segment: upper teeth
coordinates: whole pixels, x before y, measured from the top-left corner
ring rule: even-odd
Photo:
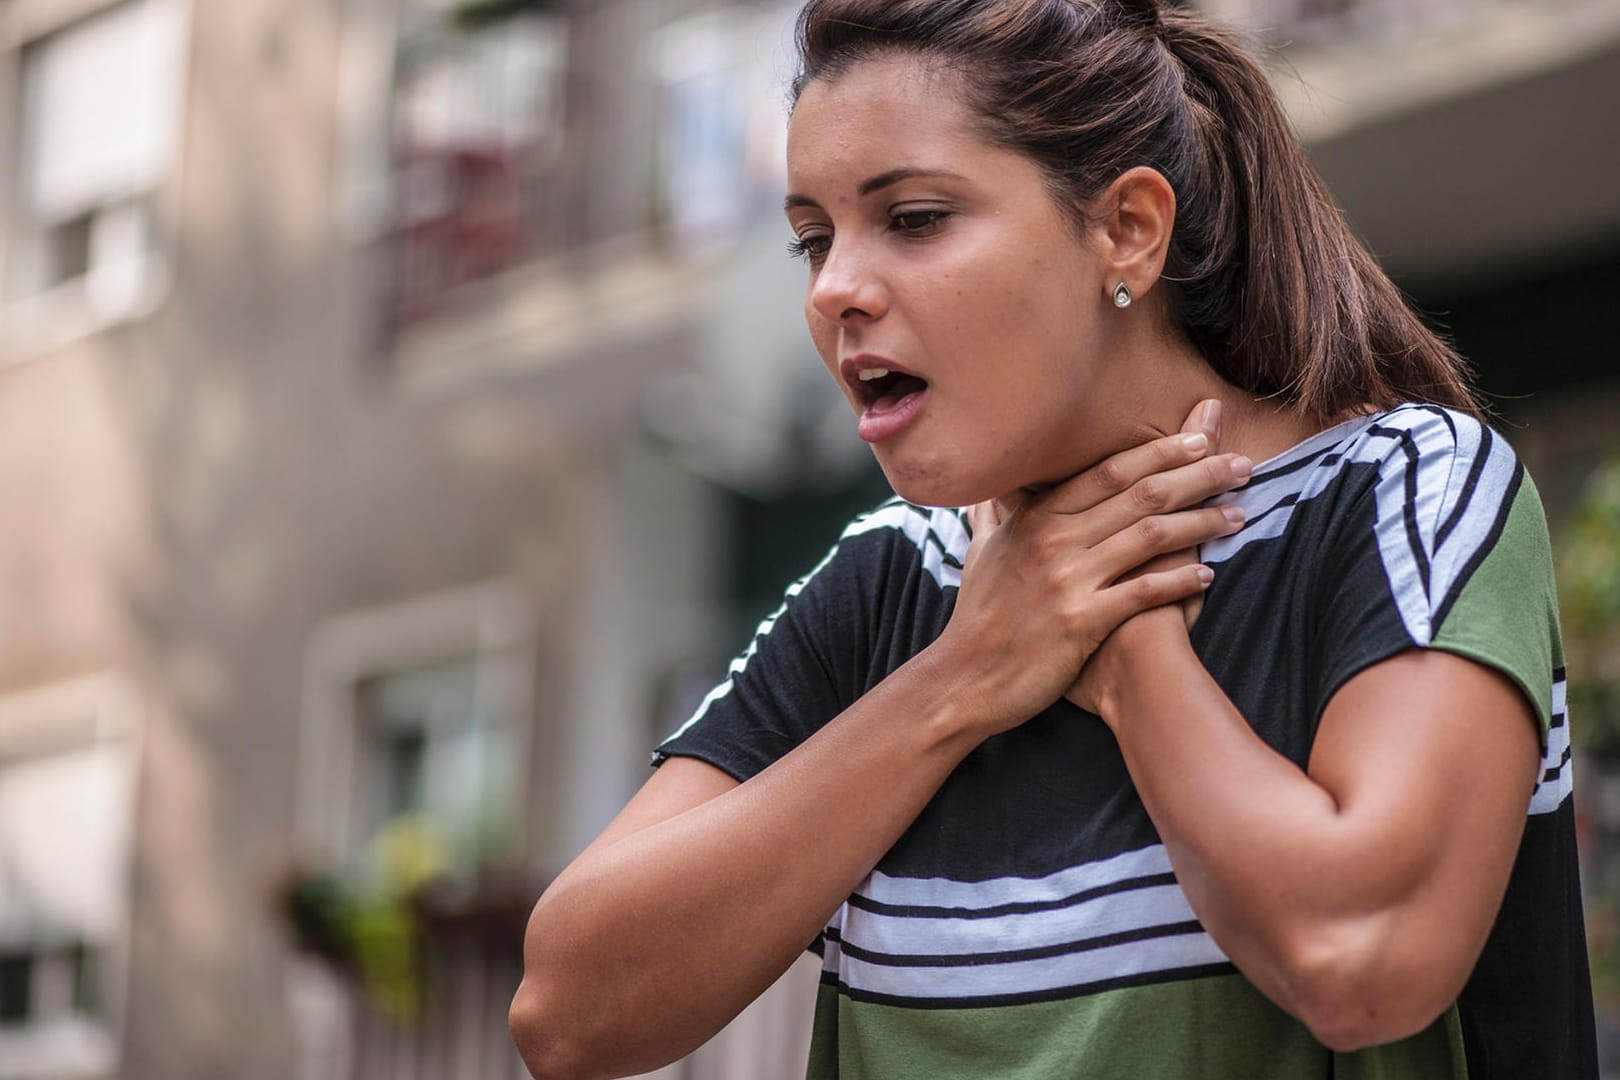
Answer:
[[[863,370],[859,374],[860,381],[871,381],[888,376],[891,372],[887,369],[879,368],[872,368]]]

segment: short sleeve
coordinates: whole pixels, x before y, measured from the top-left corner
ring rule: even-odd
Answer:
[[[1408,407],[1390,414],[1368,428],[1356,456],[1376,463],[1376,476],[1357,496],[1326,559],[1322,585],[1318,713],[1341,685],[1365,667],[1412,647],[1439,648],[1492,667],[1516,682],[1534,708],[1545,744],[1563,705],[1553,699],[1562,664],[1550,540],[1538,493],[1518,457],[1501,437],[1476,419],[1436,407]]]
[[[748,645],[729,665],[727,677],[704,698],[691,717],[653,752],[654,767],[677,755],[701,759],[744,781],[768,767],[853,703],[858,694],[852,659],[867,651],[869,604],[863,601],[874,546],[884,542],[881,534],[859,531],[859,518],[815,568],[788,588],[782,605],[760,623]]]

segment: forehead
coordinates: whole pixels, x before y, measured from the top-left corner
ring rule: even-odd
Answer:
[[[959,77],[926,60],[910,54],[885,54],[858,61],[835,76],[818,78],[803,89],[790,120],[787,144],[788,168],[791,184],[853,182],[904,159],[924,158],[962,168],[975,158],[1000,151],[982,137],[975,114],[967,105]]]

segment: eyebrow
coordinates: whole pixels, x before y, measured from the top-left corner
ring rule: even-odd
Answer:
[[[948,179],[962,181],[965,177],[947,170],[907,166],[902,166],[867,179],[858,185],[857,194],[863,197],[908,179],[919,178]],[[820,207],[815,200],[803,194],[789,194],[784,201],[784,211],[798,207]]]

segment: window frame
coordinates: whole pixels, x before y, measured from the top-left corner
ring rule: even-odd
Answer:
[[[307,651],[298,757],[298,832],[305,847],[348,872],[362,869],[370,834],[371,768],[363,762],[366,732],[358,691],[369,680],[451,660],[471,658],[476,666],[476,677],[511,724],[511,747],[515,768],[511,827],[513,858],[524,864],[531,856],[533,822],[525,793],[533,788],[534,705],[535,621],[523,592],[499,580],[423,595],[398,603],[337,615],[317,626]]]
[[[174,277],[174,244],[179,212],[191,82],[194,0],[78,0],[48,8],[37,3],[23,5],[0,25],[0,98],[6,105],[0,118],[0,170],[9,178],[0,225],[0,367],[36,359],[116,326],[142,321],[156,312],[171,293]],[[146,240],[140,253],[98,274],[94,270],[33,289],[16,281],[22,266],[38,258],[50,239],[50,227],[30,219],[22,186],[29,53],[61,34],[137,1],[171,8],[175,29],[172,99],[174,110],[172,136],[156,179],[130,197],[105,201],[103,211],[133,202],[145,202]]]
[[[19,762],[37,761],[54,755],[105,746],[119,749],[129,770],[126,847],[115,870],[123,885],[118,924],[97,956],[93,971],[100,1008],[95,1018],[70,1017],[53,1025],[39,1022],[0,1026],[0,1080],[54,1074],[62,1065],[61,1057],[53,1055],[51,1032],[80,1040],[102,1040],[110,1056],[103,1072],[90,1074],[111,1078],[120,1074],[131,980],[130,952],[133,911],[133,875],[139,839],[138,810],[144,771],[142,701],[130,682],[115,672],[101,673],[0,696],[0,770]],[[69,1007],[76,1006],[80,990],[71,960],[58,957],[46,974],[56,974],[57,990],[67,989]],[[30,952],[35,962],[31,978],[38,983],[40,948]],[[65,947],[59,942],[50,942],[49,950],[58,953]]]

